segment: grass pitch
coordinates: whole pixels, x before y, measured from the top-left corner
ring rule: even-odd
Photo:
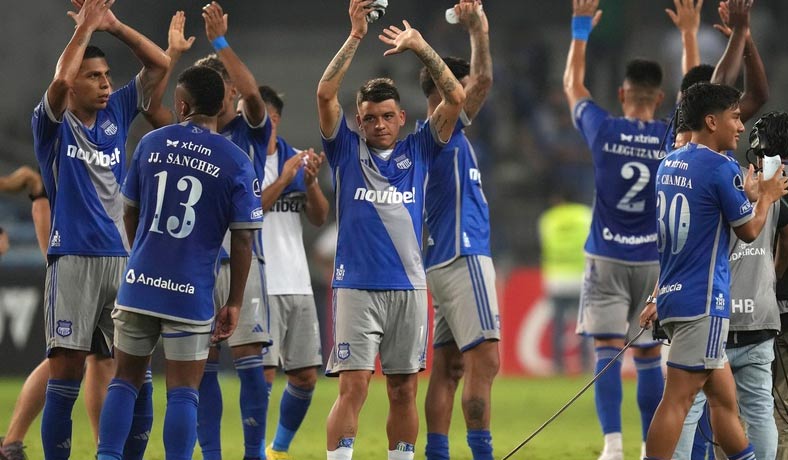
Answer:
[[[496,458],[500,458],[511,450],[556,411],[584,385],[589,376],[541,379],[498,378],[493,389],[492,430]],[[546,460],[550,459],[595,460],[602,446],[602,435],[595,415],[593,389],[589,389],[579,400],[516,455],[512,459]],[[337,380],[325,378],[319,380],[310,410],[293,443],[291,453],[296,460],[325,460],[325,419],[337,395]],[[386,459],[387,444],[385,430],[387,403],[384,379],[375,377],[372,381],[368,399],[361,414],[359,434],[356,440],[354,459]],[[243,441],[238,404],[239,384],[234,375],[228,373],[220,378],[225,401],[222,427],[223,457],[228,460],[240,460],[243,456]],[[625,380],[623,418],[625,457],[635,458],[640,454],[641,428],[636,404],[634,382]],[[92,434],[81,398],[75,406],[74,414],[72,459],[91,460],[95,453]],[[154,381],[155,420],[145,460],[164,460],[162,429],[165,406],[165,388],[162,378]],[[17,378],[0,378],[0,433],[5,431],[19,390],[24,380]],[[465,430],[458,397],[456,403],[450,438],[451,453],[454,460],[472,460],[465,439]],[[284,377],[278,376],[273,389],[267,427],[267,443],[271,440],[275,431],[280,397],[285,381]],[[31,460],[43,458],[40,441],[40,427],[38,420],[31,429],[26,440],[28,456]],[[423,452],[426,436],[426,426],[423,420],[423,404],[428,380],[422,379],[419,384],[419,409],[422,416],[416,458],[424,458]],[[197,446],[194,459],[203,459]]]

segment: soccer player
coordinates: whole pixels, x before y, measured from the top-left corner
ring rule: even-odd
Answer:
[[[710,402],[711,423],[717,440],[729,458],[748,460],[755,458],[753,447],[748,442],[739,422],[734,383],[725,352],[731,304],[728,253],[718,248],[728,248],[731,227],[741,241],[751,243],[757,238],[767,221],[771,205],[785,194],[788,180],[782,176],[783,166],[771,180],[758,180],[758,199],[754,206],[744,193],[746,185],[735,160],[721,152],[735,150],[740,134],[744,129],[739,116],[739,91],[728,86],[700,83],[688,89],[680,105],[680,115],[692,132],[691,142],[667,156],[658,169],[656,190],[658,201],[657,219],[659,231],[660,269],[659,281],[641,316],[641,326],[646,327],[658,316],[671,340],[665,391],[648,433],[646,448],[646,459],[667,459],[672,457],[685,418],[695,395],[702,388]]]
[[[49,238],[47,277],[45,297],[47,344],[50,377],[47,387],[41,426],[44,455],[47,460],[67,459],[70,455],[71,437],[71,412],[79,391],[85,361],[96,333],[102,334],[108,345],[113,333],[110,315],[128,254],[128,242],[122,228],[122,205],[119,191],[125,172],[125,145],[128,129],[136,114],[149,106],[153,89],[165,75],[169,60],[161,49],[142,35],[116,18],[110,9],[114,1],[87,0],[74,3],[80,11],[68,13],[77,22],[74,34],[60,57],[54,78],[33,114],[32,123],[35,151],[51,206],[51,234]],[[106,31],[123,41],[143,64],[142,71],[127,85],[112,93],[107,62],[101,50],[88,44],[94,31]],[[140,393],[138,412],[130,437],[135,458],[141,458],[152,421],[151,386],[148,382]]]
[[[654,119],[656,110],[664,98],[661,90],[662,70],[656,62],[637,59],[627,64],[626,75],[618,94],[624,117],[614,116],[597,104],[584,84],[586,46],[592,27],[599,21],[598,0],[573,0],[572,38],[564,78],[564,88],[575,125],[584,137],[592,153],[596,187],[591,230],[585,245],[587,260],[577,327],[578,333],[593,336],[597,358],[596,371],[602,370],[638,331],[637,315],[656,282],[659,268],[656,238],[654,179],[657,168],[665,154],[662,144],[669,128],[666,122]],[[621,365],[620,360],[595,382],[595,404],[606,443],[599,460],[619,460],[623,457],[621,412],[622,398]],[[663,386],[659,343],[644,334],[633,345],[637,378],[637,397],[644,441]]]
[[[260,186],[264,177],[266,154],[271,134],[271,123],[254,77],[229,44],[225,36],[228,29],[227,17],[218,3],[213,2],[203,8],[206,35],[217,53],[199,60],[194,64],[211,68],[223,76],[225,91],[222,109],[219,113],[217,123],[218,132],[230,140],[245,152],[256,174],[255,192],[260,199]],[[270,389],[264,378],[262,348],[271,344],[268,329],[268,304],[266,295],[261,232],[256,231],[254,241],[254,260],[250,267],[238,328],[228,341],[241,386],[239,398],[244,435],[245,459],[257,459],[263,456],[266,418]],[[218,381],[218,347],[212,347],[200,387],[200,405],[198,419],[198,436],[204,460],[221,460],[220,428],[222,409],[222,397]],[[221,264],[217,278],[214,302],[217,309],[226,301],[230,287],[230,270],[227,252],[222,250]]]
[[[387,429],[389,460],[412,460],[419,425],[415,401],[418,372],[425,367],[427,326],[426,278],[421,256],[423,197],[426,177],[430,160],[441,151],[451,137],[465,101],[463,88],[442,60],[417,31],[403,20],[404,28],[391,26],[378,37],[391,48],[383,54],[387,56],[411,50],[426,65],[442,99],[427,122],[416,132],[398,142],[398,134],[405,121],[405,112],[400,108],[398,91],[390,79],[376,78],[363,84],[356,96],[359,135],[350,130],[338,99],[340,84],[367,30],[366,18],[373,0],[351,0],[349,8],[351,27],[349,37],[331,61],[318,84],[317,97],[320,128],[328,161],[334,176],[338,221],[338,238],[334,280],[334,346],[328,359],[327,374],[339,376],[339,395],[327,419],[327,459],[332,460],[352,459],[353,445],[358,428],[358,415],[363,405],[378,352],[386,379],[389,402]]]
[[[312,149],[305,151],[296,150],[277,134],[285,102],[272,88],[262,85],[259,89],[271,120],[272,132],[267,151],[265,177],[262,188],[262,203],[266,217],[263,233],[263,245],[266,249],[266,262],[265,266],[270,310],[270,333],[273,342],[263,357],[266,381],[270,387],[275,377],[277,367],[281,367],[287,376],[287,385],[281,397],[279,419],[274,440],[266,447],[265,458],[269,460],[286,460],[291,458],[287,451],[308,410],[317,379],[317,367],[322,365],[321,341],[318,321],[302,234],[301,212],[313,226],[320,226],[325,223],[329,210],[329,204],[318,183],[317,175],[324,156],[317,156]]]
[[[135,398],[144,379],[150,357],[158,341],[162,338],[166,360],[167,404],[163,430],[166,459],[191,460],[196,438],[198,389],[211,342],[216,343],[231,336],[237,324],[252,253],[253,230],[262,227],[262,209],[254,191],[255,173],[245,153],[216,133],[217,115],[222,107],[224,84],[217,72],[204,67],[191,67],[180,75],[175,92],[175,105],[180,123],[153,131],[141,139],[132,159],[123,187],[125,228],[133,247],[120,289],[113,317],[116,331],[115,339],[116,377],[112,380],[101,416],[98,460],[119,460],[123,458],[123,444],[129,432]],[[226,304],[214,316],[213,295],[216,261],[228,227],[231,231],[231,287]]]
[[[453,7],[459,22],[471,37],[471,62],[456,58],[443,58],[450,70],[463,85],[466,96],[463,112],[455,126],[450,140],[439,155],[435,156],[429,167],[429,179],[425,197],[426,221],[429,232],[425,258],[428,282],[435,310],[433,345],[434,349],[433,362],[425,404],[427,428],[426,456],[428,460],[449,460],[448,436],[455,394],[461,378],[465,378],[462,394],[462,406],[467,432],[466,439],[475,460],[491,460],[493,456],[492,437],[490,433],[490,398],[493,381],[499,367],[499,350],[500,330],[494,270],[489,243],[490,231],[488,203],[482,189],[481,175],[473,148],[464,133],[464,129],[479,112],[492,85],[492,62],[489,43],[489,25],[479,0],[464,0]],[[420,84],[427,101],[427,117],[431,116],[442,101],[441,95],[426,66],[420,72]]]
[[[726,353],[733,373],[741,416],[748,428],[747,433],[754,446],[757,459],[775,458],[778,440],[772,392],[773,379],[771,365],[774,358],[774,340],[781,328],[775,288],[776,283],[775,266],[773,255],[776,236],[782,233],[788,224],[788,207],[780,199],[769,208],[764,228],[756,239],[749,244],[740,240],[732,233],[728,254],[731,283],[730,293],[731,299],[730,327],[726,345]],[[785,145],[786,135],[774,128],[785,126],[785,112],[765,114],[755,125],[750,135],[752,150],[760,169],[763,155],[779,155]],[[689,452],[696,426],[706,402],[706,396],[700,391],[686,418],[674,458],[689,458]],[[752,186],[746,191],[751,201],[757,200],[757,182],[751,178],[754,169],[751,164],[747,183]]]

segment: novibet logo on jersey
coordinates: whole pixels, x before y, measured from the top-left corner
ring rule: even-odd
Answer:
[[[401,192],[397,190],[397,188],[392,186],[385,190],[370,190],[360,187],[355,190],[354,196],[354,200],[363,201],[380,204],[401,204],[399,203],[410,204],[415,203],[415,187],[412,187],[410,191]]]
[[[126,275],[125,279],[128,284],[132,284],[139,283],[147,286],[193,295],[196,289],[189,283],[179,283],[175,282],[170,279],[164,279],[161,277],[154,278],[141,273],[137,276],[133,269],[129,269]]]

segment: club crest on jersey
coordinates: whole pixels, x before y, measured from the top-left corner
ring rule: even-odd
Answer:
[[[65,320],[58,320],[56,330],[57,334],[62,337],[66,337],[71,335],[73,331],[72,330],[72,322]]]
[[[174,140],[166,139],[166,146],[169,147],[178,147],[179,142],[178,140]]]
[[[107,136],[113,136],[113,135],[117,134],[118,130],[117,126],[109,120],[104,121],[100,126],[104,131]]]
[[[350,344],[345,342],[346,343],[340,343],[338,344],[337,353],[337,358],[340,360],[344,360],[348,359],[351,355],[350,346]]]
[[[394,159],[396,163],[397,168],[403,170],[408,169],[412,164],[411,160],[404,155],[402,155]]]

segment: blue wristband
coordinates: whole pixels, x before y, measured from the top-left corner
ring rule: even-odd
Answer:
[[[225,48],[229,47],[229,45],[227,41],[224,36],[220,36],[211,41],[211,43],[215,51],[219,51]]]
[[[590,35],[592,28],[592,16],[574,16],[572,19],[572,39],[578,40],[587,41]]]

